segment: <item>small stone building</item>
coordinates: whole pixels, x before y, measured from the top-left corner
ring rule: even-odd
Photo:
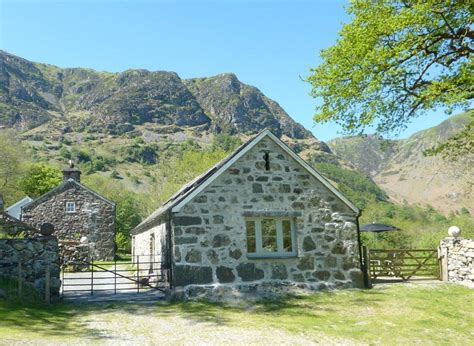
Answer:
[[[167,202],[147,218],[132,231],[133,258],[151,259],[162,262],[162,267],[170,270],[171,287],[184,287],[185,294],[239,294],[243,292],[265,292],[298,286],[311,289],[320,289],[340,287],[363,287],[363,277],[360,264],[360,247],[357,220],[360,213],[356,207],[322,176],[268,130],[264,130],[214,167],[185,186]]]
[[[115,253],[115,204],[80,183],[81,172],[72,164],[67,168],[63,170],[63,180],[60,185],[26,205],[22,209],[22,220],[36,228],[40,228],[42,224],[47,223],[54,225],[54,232],[60,243],[61,250],[66,249],[71,253],[71,246],[88,247],[89,256],[97,260],[113,260]]]

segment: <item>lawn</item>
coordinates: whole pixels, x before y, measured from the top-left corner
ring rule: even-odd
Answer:
[[[42,306],[30,307],[0,302],[0,344],[10,344],[14,341],[52,343],[162,343],[181,344],[186,343],[241,344],[246,343],[265,344],[356,343],[396,344],[474,344],[474,290],[451,284],[401,284],[386,286],[380,286],[371,290],[350,290],[314,293],[303,296],[295,296],[273,301],[243,302],[230,304],[202,302],[169,303],[163,302],[150,304],[116,303],[82,305],[62,304],[46,307]]]

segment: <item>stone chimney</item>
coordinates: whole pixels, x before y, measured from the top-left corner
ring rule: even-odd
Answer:
[[[79,169],[75,168],[75,166],[72,160],[69,160],[69,167],[65,168],[62,172],[63,172],[63,180],[66,181],[70,179],[72,179],[78,182],[80,182],[80,178],[81,172]]]

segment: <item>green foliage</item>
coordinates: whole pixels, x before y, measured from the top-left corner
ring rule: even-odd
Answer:
[[[433,156],[439,154],[441,154],[444,158],[456,161],[463,161],[471,167],[474,165],[474,110],[469,112],[471,120],[464,129],[448,139],[444,142],[429,149],[423,152],[425,156]]]
[[[181,152],[177,155],[167,158],[167,160],[160,163],[160,169],[159,173],[153,177],[157,181],[153,185],[152,191],[149,193],[147,204],[149,213],[179,190],[182,186],[195,178],[200,174],[204,172],[228,155],[228,153],[220,149],[215,150],[211,148],[203,150],[188,149]]]
[[[247,341],[265,343],[277,333],[279,343],[289,344],[314,343],[363,344],[399,344],[416,345],[423,344],[446,345],[448,337],[450,345],[472,345],[473,293],[469,288],[451,284],[392,284],[370,290],[353,289],[333,290],[297,295],[287,295],[273,299],[217,303],[204,300],[180,302],[158,301],[152,304],[144,304],[140,302],[114,303],[74,304],[61,302],[47,306],[32,306],[0,300],[0,340],[19,340],[26,344],[92,344],[102,342],[104,335],[125,335],[127,340],[140,339],[152,340],[156,336],[167,335],[168,344],[193,344],[206,332],[206,338],[218,340],[223,335]],[[169,332],[169,326],[173,326],[173,334]]]
[[[386,200],[387,197],[384,191],[379,188],[370,178],[358,172],[346,169],[343,168],[335,164],[327,163],[316,163],[315,168],[331,180],[335,181],[338,185],[339,190],[351,200],[358,208],[364,209],[369,202],[377,200],[382,201]]]
[[[362,242],[372,248],[435,248],[439,245],[439,241],[447,236],[447,230],[450,226],[455,225],[459,226],[462,231],[462,236],[468,238],[474,238],[474,219],[468,214],[464,214],[460,215],[452,214],[448,217],[443,216],[430,206],[424,207],[406,204],[398,205],[381,202],[373,202],[368,204],[363,211],[360,223],[364,224],[373,222],[390,224],[399,227],[402,231],[394,232],[385,232],[377,234],[365,233],[362,234]]]
[[[220,134],[216,134],[213,139],[212,148],[214,150],[222,150],[228,152],[230,152],[234,150],[242,144],[242,141],[237,137],[226,133],[222,133]]]
[[[84,149],[80,149],[76,154],[75,156],[76,156],[78,161],[83,163],[92,161],[91,160],[91,155],[88,151]]]
[[[23,192],[28,195],[32,197],[36,197],[40,196],[55,187],[60,183],[62,179],[62,175],[59,169],[55,167],[45,164],[33,164],[29,166],[25,175],[21,180],[19,185]]]
[[[129,162],[133,162],[150,165],[156,164],[158,156],[157,147],[153,145],[140,144],[144,141],[135,141],[135,143],[129,146],[122,148],[122,153],[125,160]]]
[[[25,155],[20,143],[12,131],[4,131],[0,130],[0,197],[2,194],[7,205],[14,202],[21,197],[21,194],[17,187],[19,181],[24,172],[24,165]]]
[[[120,177],[119,173],[115,170],[114,170],[110,173],[110,177],[114,179],[119,179]]]
[[[343,26],[336,44],[321,52],[322,64],[312,69],[308,81],[313,85],[312,96],[322,99],[322,104],[317,106],[316,122],[335,121],[348,131],[354,133],[376,125],[378,132],[387,132],[399,129],[408,123],[412,118],[429,110],[446,107],[449,112],[458,107],[468,107],[474,95],[474,75],[472,71],[474,64],[471,54],[474,34],[472,23],[474,19],[471,3],[467,1],[354,1],[347,7],[353,21]]]
[[[67,149],[69,148],[62,146],[59,152],[59,154],[60,156],[67,159],[71,159],[71,152]]]

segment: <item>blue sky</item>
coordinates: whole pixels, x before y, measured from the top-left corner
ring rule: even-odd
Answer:
[[[62,67],[88,67],[93,69],[118,72],[131,68],[176,71],[182,78],[210,76],[226,72],[234,72],[242,82],[256,86],[269,97],[278,102],[292,117],[312,131],[319,139],[327,140],[340,135],[341,130],[337,124],[313,125],[312,117],[317,101],[309,96],[310,86],[300,79],[309,75],[309,69],[319,63],[319,51],[334,43],[342,23],[350,20],[344,10],[345,1],[262,0],[180,1],[114,1],[110,0],[14,1],[0,0],[0,48],[30,60],[53,64]],[[414,132],[437,124],[447,117],[441,111],[415,120],[407,129],[397,136],[403,138]]]

